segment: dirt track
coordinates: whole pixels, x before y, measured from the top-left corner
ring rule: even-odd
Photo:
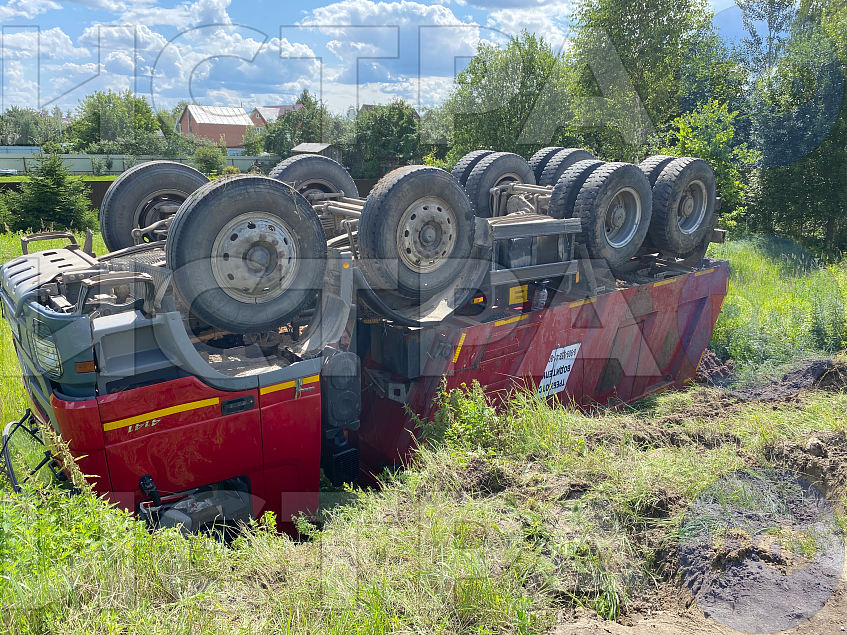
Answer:
[[[847,632],[847,564],[843,566],[833,593],[822,607],[809,618],[786,630],[778,631],[769,629],[738,631],[705,614],[680,578],[679,563],[674,549],[666,553],[665,580],[652,592],[641,598],[635,598],[628,611],[618,622],[604,620],[591,610],[577,609],[574,614],[563,613],[550,635],[619,635],[734,634],[746,632],[779,632],[787,635],[828,634]],[[847,437],[829,432],[809,436],[805,444],[781,443],[767,449],[767,458],[774,467],[803,476],[842,513],[847,489]],[[717,403],[692,404],[689,408],[705,419],[745,409],[744,401],[766,401],[799,402],[803,397],[796,394],[806,388],[840,392],[847,384],[847,366],[812,360],[797,370],[766,386],[741,392],[729,392]],[[611,430],[602,434],[603,438],[587,439],[588,442],[609,442],[609,437],[624,433],[642,435],[645,443],[679,445],[697,444],[707,446],[728,443],[741,446],[731,435],[702,437],[673,431],[674,415],[645,428],[640,425],[638,431]],[[728,376],[732,370],[714,360],[708,360],[702,376],[709,384]],[[761,597],[761,605],[772,604],[766,592]],[[690,416],[693,412],[684,412],[678,416]]]

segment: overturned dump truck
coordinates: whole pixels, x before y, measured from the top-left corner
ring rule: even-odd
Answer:
[[[108,254],[98,257],[67,234],[67,247],[29,253],[34,242],[61,234],[32,235],[23,240],[23,255],[0,267],[2,311],[10,326],[32,409],[4,430],[2,454],[14,486],[24,477],[13,465],[8,439],[21,430],[37,438],[48,425],[61,436],[98,493],[135,512],[153,527],[180,526],[185,532],[232,525],[271,510],[283,530],[292,531],[291,516],[316,511],[322,470],[330,483],[368,482],[385,469],[403,465],[418,438],[411,414],[431,418],[434,396],[442,380],[450,388],[479,381],[495,400],[518,387],[581,409],[620,404],[691,381],[727,293],[728,263],[704,258],[709,241],[720,241],[714,173],[706,162],[695,158],[651,157],[640,165],[602,162],[583,149],[544,148],[528,162],[516,155],[485,150],[469,153],[451,173],[424,166],[407,166],[387,174],[363,200],[344,167],[320,155],[287,158],[267,176],[245,175],[211,181],[188,166],[167,162],[144,163],[124,173],[109,189],[99,215]],[[45,460],[60,477],[63,468],[47,453]]]

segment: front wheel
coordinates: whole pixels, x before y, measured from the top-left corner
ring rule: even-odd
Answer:
[[[232,333],[253,333],[274,330],[287,323],[313,301],[322,285],[327,257],[326,238],[316,214],[303,196],[277,180],[261,176],[247,175],[211,182],[202,187],[180,209],[171,225],[166,247],[167,267],[174,270],[174,283],[179,296],[196,316],[211,325]]]

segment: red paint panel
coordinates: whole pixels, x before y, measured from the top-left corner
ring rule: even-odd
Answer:
[[[262,477],[262,443],[257,391],[229,392],[217,390],[192,377],[97,398],[104,425],[133,417],[160,418],[156,424],[141,427],[127,426],[105,432],[106,452],[113,489],[117,492],[134,492],[135,504],[144,498],[138,487],[139,476],[149,473],[162,494],[177,492],[234,477],[252,474],[251,485],[254,494],[262,496],[264,492]],[[252,396],[254,400],[253,409],[222,416],[220,402]],[[216,404],[158,417],[150,413],[208,399],[218,399]]]
[[[251,411],[225,416],[212,417],[168,429],[158,429],[143,436],[107,446],[107,458],[109,462],[113,488],[120,491],[138,491],[138,479],[149,472],[162,493],[171,493],[262,470],[260,421],[258,407]]]
[[[302,387],[313,389],[297,398],[293,387],[260,395],[262,438],[262,453],[264,460],[264,477],[268,511],[276,513],[280,530],[292,533],[291,516],[316,509],[320,480],[321,408],[320,383],[316,381]]]
[[[93,399],[81,401],[68,401],[57,398],[54,393],[50,397],[50,403],[63,439],[67,444],[72,453],[76,455],[104,448],[104,439],[97,400]]]

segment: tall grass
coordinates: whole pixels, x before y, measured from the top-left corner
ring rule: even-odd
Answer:
[[[845,336],[845,305],[842,291],[847,289],[847,269],[842,265],[825,266],[803,247],[785,238],[754,236],[710,247],[709,256],[730,260],[732,270],[723,309],[715,327],[710,347],[721,359],[734,359],[743,374],[750,375],[772,372],[799,359],[832,354],[843,348]]]
[[[585,413],[551,405],[529,393],[516,393],[497,411],[480,386],[440,395],[438,418],[424,429],[432,444],[419,452],[409,469],[386,478],[383,488],[322,495],[323,516],[299,521],[301,540],[275,534],[271,518],[255,522],[229,547],[205,537],[185,537],[172,530],[150,533],[132,517],[87,493],[74,496],[49,484],[32,483],[24,496],[13,496],[0,481],[0,632],[29,634],[196,633],[504,633],[547,634],[560,613],[583,605],[612,620],[626,612],[631,602],[663,580],[674,582],[673,542],[687,505],[714,480],[737,467],[767,464],[768,448],[787,442],[802,443],[809,432],[847,432],[847,395],[814,393],[800,403],[752,404],[719,414],[724,395],[705,389],[655,395],[624,411]],[[789,258],[784,266],[753,245],[723,248],[734,262],[733,294],[742,296],[744,283],[755,289],[752,299],[768,297],[767,285],[755,279],[755,266],[779,267],[769,279],[790,301],[805,297],[812,307],[827,305],[828,274],[810,266],[791,274]],[[26,404],[6,324],[0,325],[0,369],[3,373],[2,420],[19,416]],[[835,335],[816,340],[811,325],[796,336],[797,350],[835,348]],[[0,253],[18,254],[17,237],[0,235]],[[821,287],[816,296],[797,288],[809,276]],[[769,346],[777,349],[780,330],[769,326]],[[725,332],[725,347],[738,346],[739,334]],[[840,323],[821,319],[824,335]],[[325,505],[328,496],[341,497],[341,505]]]

